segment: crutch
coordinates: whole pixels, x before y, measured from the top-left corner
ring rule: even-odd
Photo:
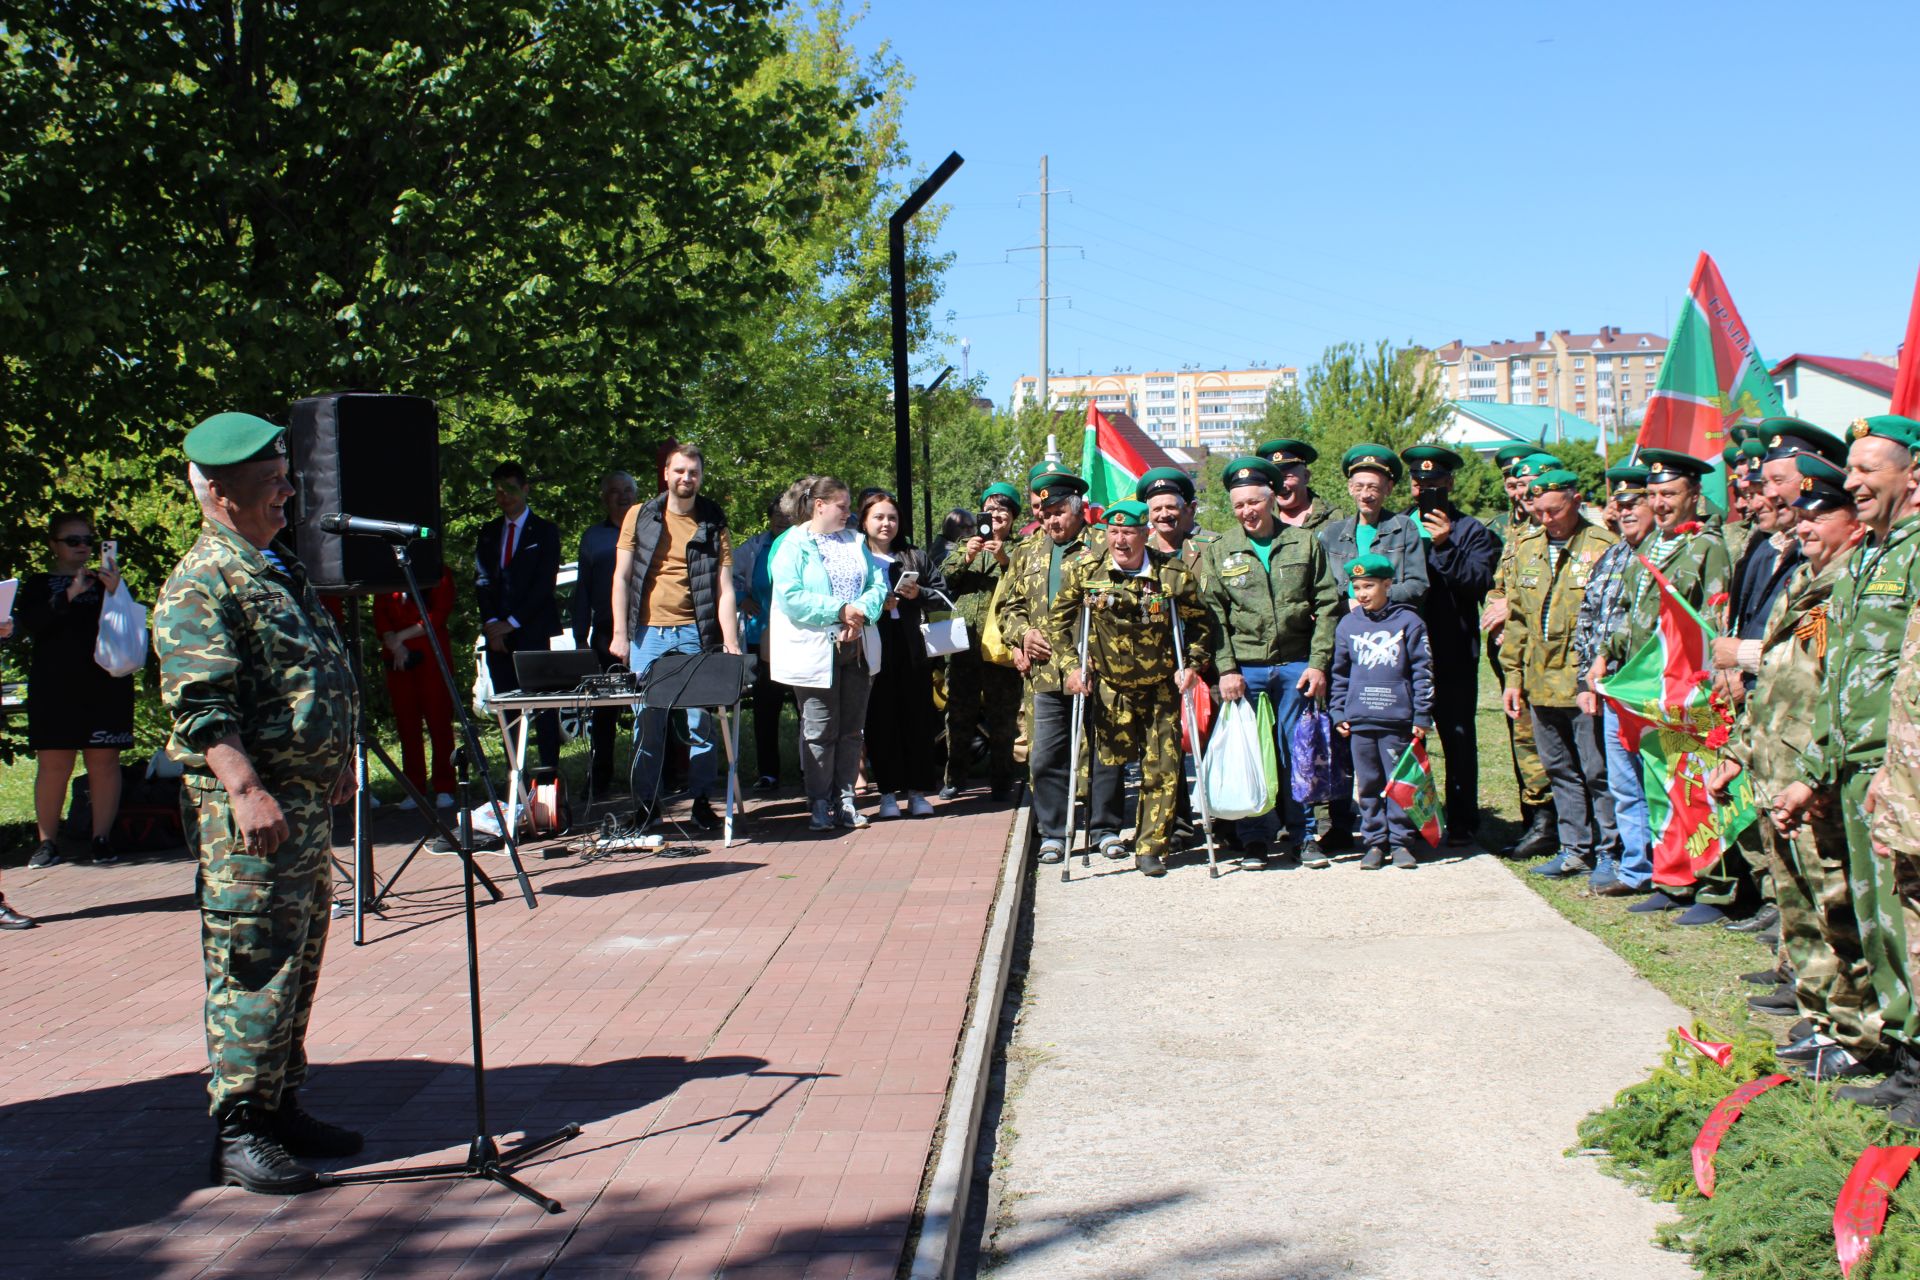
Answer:
[[[1181,693],[1183,719],[1191,742],[1196,763],[1195,797],[1200,811],[1210,878],[1218,878],[1217,857],[1210,806],[1206,793],[1204,747],[1195,711],[1193,691],[1190,687]],[[1183,629],[1176,601],[1170,601],[1170,617],[1177,671],[1185,669]]]
[[[1073,841],[1075,832],[1077,797],[1077,771],[1080,741],[1085,721],[1085,694],[1075,694],[1073,700],[1070,721],[1070,741],[1067,780],[1069,795],[1065,828],[1064,850],[1061,877],[1062,882],[1069,882]],[[1083,603],[1078,644],[1078,664],[1084,678],[1088,678],[1086,665],[1088,644],[1089,606]],[[1090,853],[1083,853],[1083,866],[1090,867]]]

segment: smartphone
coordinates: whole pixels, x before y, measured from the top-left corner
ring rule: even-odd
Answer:
[[[993,539],[993,521],[990,513],[983,512],[977,514],[975,518],[976,533],[981,539],[989,541]]]
[[[898,582],[894,584],[893,593],[898,594],[907,586],[911,584],[917,584],[920,575],[916,569],[903,572]]]
[[[117,541],[109,539],[102,542],[100,556],[102,570],[112,573],[117,572]]]
[[[1427,491],[1420,494],[1417,499],[1418,510],[1423,515],[1431,511],[1445,510],[1447,499],[1445,494]]]

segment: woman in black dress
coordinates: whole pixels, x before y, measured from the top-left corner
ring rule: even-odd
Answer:
[[[28,576],[19,587],[14,611],[19,633],[31,639],[32,651],[28,677],[28,744],[36,756],[35,809],[40,842],[28,865],[48,867],[62,861],[56,839],[63,804],[77,755],[83,757],[89,781],[93,834],[91,856],[95,865],[118,861],[109,838],[117,814],[121,788],[120,754],[133,743],[133,677],[111,677],[94,659],[101,610],[107,595],[120,585],[117,566],[88,567],[97,542],[89,518],[65,512],[50,522],[51,571]]]
[[[924,607],[939,609],[947,587],[934,560],[899,537],[900,519],[895,498],[884,491],[872,490],[862,502],[859,517],[869,553],[892,587],[876,625],[883,654],[867,706],[866,747],[872,777],[880,793],[879,817],[901,817],[898,792],[907,792],[907,814],[917,817],[935,813],[928,796],[940,788],[939,734],[942,720],[933,700],[932,665],[919,629]],[[910,571],[918,575],[915,581],[903,583],[903,575]]]

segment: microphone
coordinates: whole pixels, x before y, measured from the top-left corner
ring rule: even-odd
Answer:
[[[328,513],[321,516],[318,523],[323,531],[339,535],[362,535],[403,542],[432,539],[434,531],[427,526],[354,516],[341,513]]]

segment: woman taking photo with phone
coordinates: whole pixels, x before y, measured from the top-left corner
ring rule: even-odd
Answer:
[[[926,795],[940,786],[937,740],[941,725],[933,700],[932,665],[920,627],[925,608],[945,608],[946,584],[930,557],[901,538],[898,503],[889,492],[870,492],[862,502],[859,519],[869,553],[889,590],[876,624],[880,639],[882,660],[867,709],[866,734],[872,776],[880,793],[879,817],[900,817],[899,792],[906,791],[911,816],[930,816],[934,811]]]
[[[32,648],[28,680],[28,746],[36,755],[35,809],[39,843],[28,866],[47,867],[63,861],[57,841],[61,811],[76,758],[83,756],[88,779],[92,822],[91,862],[101,866],[119,861],[109,838],[117,814],[121,788],[120,753],[133,744],[133,676],[112,677],[94,660],[103,603],[121,584],[115,563],[89,569],[97,542],[90,519],[75,513],[60,513],[49,523],[50,569],[25,578],[19,589],[14,612],[18,634],[30,638]]]

